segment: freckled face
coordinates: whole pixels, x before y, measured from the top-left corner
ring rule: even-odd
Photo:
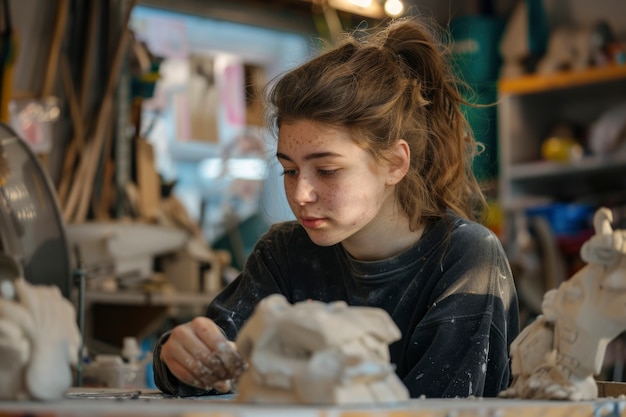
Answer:
[[[327,246],[346,241],[352,241],[356,244],[359,240],[376,238],[375,231],[381,227],[375,223],[381,222],[379,214],[393,203],[392,188],[386,185],[386,168],[378,165],[372,155],[357,145],[352,139],[348,130],[306,120],[281,125],[278,141],[277,156],[284,169],[284,186],[287,199],[291,209],[298,220],[305,228],[311,239],[318,245]]]

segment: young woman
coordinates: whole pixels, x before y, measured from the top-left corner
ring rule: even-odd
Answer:
[[[402,339],[390,346],[391,361],[413,397],[495,396],[510,383],[508,347],[519,331],[517,297],[507,258],[496,235],[476,221],[486,202],[471,171],[471,159],[478,149],[461,110],[463,101],[436,35],[414,18],[396,20],[377,32],[349,34],[333,48],[281,77],[268,91],[272,124],[277,135],[277,157],[284,170],[284,186],[289,205],[297,220],[274,225],[257,243],[239,277],[213,300],[205,316],[178,326],[161,338],[154,352],[156,385],[165,392],[177,395],[201,395],[212,389],[226,392],[242,368],[232,342],[258,302],[269,294],[282,293],[291,303],[311,299],[329,302],[344,299],[349,305],[372,306],[386,310],[402,332]]]

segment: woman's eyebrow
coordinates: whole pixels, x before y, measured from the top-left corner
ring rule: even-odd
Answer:
[[[328,157],[340,157],[343,155],[333,152],[317,152],[306,155],[302,158],[306,161],[310,160],[323,158]],[[288,156],[278,151],[276,155],[278,159],[283,159],[292,162],[294,161]]]

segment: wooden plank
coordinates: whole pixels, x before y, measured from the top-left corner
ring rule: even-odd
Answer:
[[[154,152],[151,144],[147,142],[144,138],[139,137],[135,140],[136,146],[136,157],[137,183],[139,190],[139,207],[141,216],[145,219],[150,221],[156,219],[158,215],[158,210],[161,202],[160,195],[160,180],[157,171],[155,167]]]
[[[82,65],[82,69],[81,84],[79,90],[80,96],[76,97],[81,123],[77,125],[76,117],[72,108],[72,99],[70,95],[70,109],[72,120],[74,124],[74,136],[66,148],[57,192],[59,201],[67,221],[73,210],[68,209],[66,214],[66,210],[68,195],[73,182],[80,180],[76,176],[78,169],[75,165],[79,156],[84,150],[84,140],[75,141],[77,137],[86,136],[87,119],[85,110],[87,97],[93,66],[93,59],[92,52],[97,49],[96,40],[96,36],[98,28],[98,15],[100,0],[93,0],[89,3],[91,8],[90,10],[89,27]],[[81,128],[82,125],[82,132],[77,132],[76,128]],[[73,202],[72,207],[77,204]],[[76,91],[74,95],[78,95]]]
[[[77,156],[81,153],[84,147],[85,126],[84,126],[81,108],[77,98],[67,56],[63,55],[61,59],[61,70],[64,88],[66,92],[68,99],[73,130],[72,137],[65,150],[59,184],[57,191],[57,195],[61,208],[65,206],[68,193]]]
[[[49,51],[41,96],[43,98],[52,95],[57,73],[60,51],[66,27],[69,4],[69,0],[58,0],[57,7],[57,13],[55,21],[54,29]]]
[[[63,216],[66,223],[70,223],[74,221],[75,213],[80,200],[80,194],[84,186],[84,182],[87,174],[88,166],[82,162],[74,172],[72,179],[72,183],[68,198],[63,207]],[[87,155],[91,154],[93,146],[94,146],[92,142],[88,142],[85,147],[83,154],[83,159]]]
[[[598,386],[598,397],[603,398],[624,398],[626,395],[626,383],[622,382],[606,381],[596,381]]]
[[[87,95],[90,90],[89,86],[93,69],[93,58],[92,53],[97,50],[97,35],[99,26],[98,21],[100,5],[100,0],[93,0],[88,3],[90,6],[89,25],[88,29],[86,47],[82,69],[80,89],[79,103],[83,112],[83,118],[86,117],[85,111],[87,100]]]
[[[105,145],[103,169],[100,183],[101,185],[100,194],[98,199],[94,199],[95,220],[105,220],[111,218],[109,210],[112,206],[115,193],[114,192],[115,163],[111,155],[111,151],[113,139],[113,127],[108,127],[107,137]]]
[[[582,71],[565,71],[549,75],[534,74],[515,78],[503,78],[498,81],[498,89],[500,93],[515,94],[526,94],[542,92],[584,85],[618,80],[626,78],[626,65],[616,66],[617,65],[598,68],[592,68]]]
[[[122,64],[131,35],[128,24],[132,10],[138,0],[131,0],[127,12],[122,22],[122,30],[115,51],[103,99],[96,118],[96,122],[92,137],[79,164],[79,175],[72,187],[68,203],[64,209],[64,214],[66,221],[81,222],[86,219],[98,162],[105,139],[106,127],[113,108],[113,102]]]

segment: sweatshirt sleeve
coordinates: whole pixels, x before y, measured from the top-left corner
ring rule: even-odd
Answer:
[[[425,396],[430,397],[494,397],[508,386],[510,380],[509,345],[519,331],[519,319],[516,293],[511,272],[506,257],[499,241],[493,234],[480,228],[472,231],[468,225],[462,235],[452,236],[448,253],[442,261],[435,264],[430,273],[439,277],[426,313],[414,327],[412,334],[407,339],[407,368],[403,378],[413,397]]]
[[[241,274],[212,300],[207,309],[206,316],[214,321],[223,332],[228,340],[234,341],[240,329],[253,312],[256,305],[261,299],[271,294],[278,293],[286,294],[287,288],[284,282],[282,268],[274,262],[277,258],[271,255],[276,245],[281,243],[282,239],[276,239],[271,231],[261,238],[248,258]],[[160,355],[162,347],[169,337],[169,331],[160,337],[155,346],[153,354],[154,377],[156,386],[165,393],[180,396],[208,395],[218,393],[214,390],[206,391],[195,388],[182,383],[169,371],[166,364],[161,361]]]

